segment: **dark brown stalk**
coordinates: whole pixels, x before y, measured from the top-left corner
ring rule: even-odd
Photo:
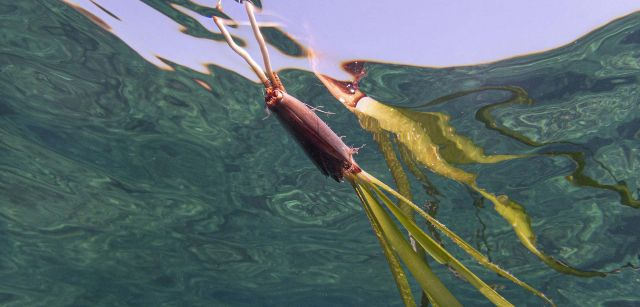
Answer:
[[[250,23],[259,46],[264,61],[266,72],[255,62],[247,52],[236,44],[220,19],[216,16],[212,16],[213,21],[218,27],[230,47],[247,62],[265,87],[265,102],[270,111],[274,112],[281,123],[294,138],[325,176],[330,176],[340,183],[346,174],[354,174],[361,171],[352,156],[357,150],[346,145],[338,135],[305,104],[296,98],[286,93],[285,89],[276,73],[272,71],[267,47],[259,26],[255,18],[253,6],[251,1],[245,1],[245,6]],[[217,2],[216,8],[222,12],[221,0]]]
[[[352,155],[358,151],[346,145],[338,135],[312,110],[305,104],[296,98],[280,90],[268,91],[266,98],[267,106],[275,115],[324,175],[329,176],[339,182],[343,179],[345,173],[358,173],[360,169],[354,160]]]

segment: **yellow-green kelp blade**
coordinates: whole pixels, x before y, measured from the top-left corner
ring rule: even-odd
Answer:
[[[416,305],[407,277],[402,267],[398,258],[394,252],[392,247],[385,236],[378,220],[372,212],[368,203],[369,198],[362,194],[361,190],[354,184],[353,185],[354,189],[363,206],[365,212],[370,221],[375,234],[379,241],[390,268],[391,272],[404,304],[407,307],[415,307]]]
[[[401,212],[398,209],[392,201],[376,187],[373,186],[374,191],[382,200],[382,201],[404,227],[413,235],[416,240],[429,254],[439,258],[442,263],[451,266],[458,274],[472,285],[482,294],[493,303],[498,306],[514,306],[499,294],[490,286],[485,283],[458,260],[449,253],[439,244],[420,229],[415,223],[411,221]]]
[[[502,214],[506,212],[513,212],[515,205],[509,206],[490,193],[477,186],[476,181],[476,174],[470,173],[449,163],[450,157],[443,155],[442,149],[432,138],[438,138],[438,133],[433,136],[429,134],[438,130],[436,129],[427,129],[429,124],[417,119],[417,115],[404,109],[386,105],[366,97],[361,99],[356,109],[360,122],[367,130],[371,129],[388,131],[394,134],[399,144],[410,153],[410,158],[425,166],[432,171],[440,175],[465,184],[481,194],[492,202],[495,208],[503,218],[513,226],[516,218],[527,222],[529,218],[521,205],[518,214]],[[595,276],[603,276],[601,272],[582,271],[571,267],[541,252],[535,245],[535,236],[529,223],[518,223],[519,227],[512,227],[523,245],[550,267],[560,272],[584,277]],[[464,152],[475,152],[467,157],[478,157],[482,150],[468,144],[472,142],[459,141],[459,144],[467,144],[459,148]],[[515,155],[509,158],[520,157]]]
[[[536,246],[536,237],[532,228],[530,219],[521,205],[504,195],[496,196],[480,189],[477,189],[484,197],[491,200],[495,205],[495,209],[504,219],[508,221],[513,228],[516,234],[522,243],[526,247],[549,266],[560,272],[572,275],[584,277],[606,276],[606,273],[595,271],[589,271],[579,270],[559,261],[552,257],[541,252]]]
[[[491,287],[484,282],[459,261],[449,253],[439,244],[425,233],[412,221],[405,215],[400,210],[391,200],[374,185],[365,180],[358,182],[366,189],[372,189],[382,202],[392,213],[396,218],[428,253],[437,261],[442,264],[450,265],[462,278],[466,280],[488,299],[497,306],[514,306],[499,294]]]
[[[462,306],[435,274],[430,269],[422,257],[414,251],[391,218],[373,194],[368,184],[362,184],[363,181],[355,177],[350,179],[360,198],[364,206],[367,207],[372,216],[380,227],[382,235],[406,266],[421,287],[428,295],[434,305],[441,306]]]
[[[408,177],[404,171],[400,161],[396,155],[388,132],[382,130],[378,131],[371,131],[375,140],[378,144],[393,178],[398,191],[402,195],[411,200],[411,189]],[[411,208],[407,204],[400,203],[401,210],[408,216],[413,217]]]
[[[497,265],[488,260],[488,258],[478,251],[443,224],[425,212],[412,202],[405,198],[393,189],[379,180],[364,171],[355,176],[362,181],[369,182],[375,186],[381,188],[397,198],[410,205],[415,211],[448,237],[457,245],[476,260],[479,263],[488,269],[509,280],[543,299],[552,306],[555,306],[552,301],[548,298],[543,293],[517,278]],[[437,254],[441,257],[443,255]]]
[[[450,122],[450,117],[442,113],[434,112],[419,112],[404,108],[389,106],[367,97],[360,100],[355,110],[362,126],[367,130],[384,130],[394,132],[404,131],[400,135],[396,133],[400,138],[406,137],[411,138],[417,135],[426,135],[429,139],[422,140],[439,147],[439,153],[447,161],[454,164],[467,163],[493,163],[530,156],[528,155],[486,155],[483,148],[478,146],[470,139],[458,133]],[[399,126],[391,129],[390,125]],[[376,120],[371,122],[370,117]]]
[[[396,136],[398,143],[404,145],[420,164],[424,165],[432,171],[438,174],[465,184],[471,184],[475,182],[476,175],[461,170],[452,165],[443,157],[439,151],[439,147],[434,141],[429,133],[422,124],[407,117],[398,109],[378,102],[368,97],[360,99],[355,110],[361,124],[365,129],[370,130],[378,128],[392,133]]]
[[[458,133],[450,122],[450,117],[444,113],[434,112],[420,112],[407,109],[397,108],[404,116],[419,124],[424,131],[420,133],[428,133],[434,143],[438,145],[440,153],[448,162],[456,164],[475,163],[495,163],[518,158],[528,157],[529,155],[502,154],[486,155],[483,148],[478,146],[470,139]]]

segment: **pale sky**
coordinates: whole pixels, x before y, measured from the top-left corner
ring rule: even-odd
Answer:
[[[259,23],[276,23],[286,32],[317,53],[321,71],[338,78],[343,77],[338,68],[340,62],[356,59],[379,61],[420,66],[452,66],[477,64],[559,47],[578,38],[616,18],[640,10],[640,0],[597,1],[593,0],[467,0],[453,1],[449,0],[359,1],[335,0],[298,1],[290,0],[263,0],[264,10],[256,16]],[[62,0],[81,7],[97,16],[112,27],[111,31],[146,59],[160,67],[165,66],[155,56],[159,56],[199,71],[206,72],[205,65],[211,63],[231,69],[253,80],[257,79],[242,60],[223,43],[191,37],[179,31],[179,25],[138,0],[93,0],[119,17],[121,22],[98,9],[90,0]],[[277,69],[290,67],[311,70],[309,59],[290,59],[271,48],[273,66]],[[257,61],[262,62],[247,25],[229,30],[249,43],[249,51]],[[225,12],[238,21],[247,21],[242,5],[230,0],[224,2]],[[218,32],[212,21],[175,5],[176,9],[195,18],[211,31]],[[214,6],[215,0],[191,0],[201,5]]]

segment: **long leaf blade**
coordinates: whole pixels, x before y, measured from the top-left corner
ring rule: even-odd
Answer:
[[[368,186],[360,184],[358,187],[361,194],[365,200],[370,206],[372,214],[380,223],[381,229],[395,251],[405,264],[423,290],[433,299],[434,304],[441,306],[462,306],[435,274],[431,270],[424,261],[412,248],[390,217],[386,211],[372,193]]]
[[[406,307],[415,307],[416,305],[407,277],[399,261],[390,244],[384,235],[379,222],[375,217],[371,211],[370,205],[367,200],[362,194],[361,190],[357,187],[355,182],[352,182],[353,187],[363,206],[365,212],[379,241],[390,268],[393,277],[402,299]]]
[[[428,252],[432,255],[436,254],[443,260],[445,264],[449,264],[457,272],[487,298],[497,306],[514,306],[478,277],[459,261],[448,252],[439,244],[425,233],[412,221],[408,219],[390,199],[375,186],[371,186],[377,195],[398,220],[413,236],[420,245]]]
[[[364,171],[357,175],[364,177],[362,180],[368,180],[397,198],[407,202],[414,210],[448,237],[456,244],[482,265],[488,269],[509,280],[521,287],[527,290],[541,298],[554,307],[556,305],[540,291],[525,283],[497,265],[488,260],[488,258],[478,251],[439,221],[425,212],[412,202],[408,200],[384,183]]]

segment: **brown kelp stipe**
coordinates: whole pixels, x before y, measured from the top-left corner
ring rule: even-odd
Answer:
[[[325,176],[329,176],[339,182],[346,179],[351,183],[369,219],[390,266],[391,271],[405,306],[416,306],[406,274],[400,262],[402,262],[415,279],[433,306],[462,306],[459,302],[431,269],[424,258],[410,242],[397,225],[398,222],[430,257],[439,263],[450,267],[464,280],[468,282],[493,303],[498,306],[514,306],[492,288],[485,283],[454,257],[436,240],[417,225],[412,217],[416,212],[483,266],[540,297],[548,303],[554,305],[545,295],[489,261],[487,257],[483,255],[442,224],[411,201],[361,169],[352,157],[357,150],[346,145],[338,135],[304,103],[286,92],[276,73],[272,71],[269,61],[268,50],[254,16],[253,5],[250,1],[243,1],[255,36],[261,50],[266,72],[253,60],[245,50],[236,45],[219,17],[212,17],[231,48],[243,58],[251,67],[265,87],[265,100],[267,108],[273,113]],[[396,198],[411,210],[401,210],[389,197]],[[222,10],[220,0],[215,8]]]
[[[224,36],[231,48],[243,58],[251,67],[265,87],[265,100],[267,108],[274,113],[281,123],[295,139],[325,176],[329,176],[339,182],[343,179],[345,173],[358,173],[360,169],[353,159],[353,155],[357,150],[346,145],[342,140],[317,114],[298,99],[286,93],[285,89],[276,73],[272,72],[267,48],[254,16],[252,2],[244,1],[251,25],[263,57],[266,73],[258,65],[241,47],[237,46],[219,18],[214,15],[212,18]],[[217,5],[217,9],[222,10],[220,0]]]

